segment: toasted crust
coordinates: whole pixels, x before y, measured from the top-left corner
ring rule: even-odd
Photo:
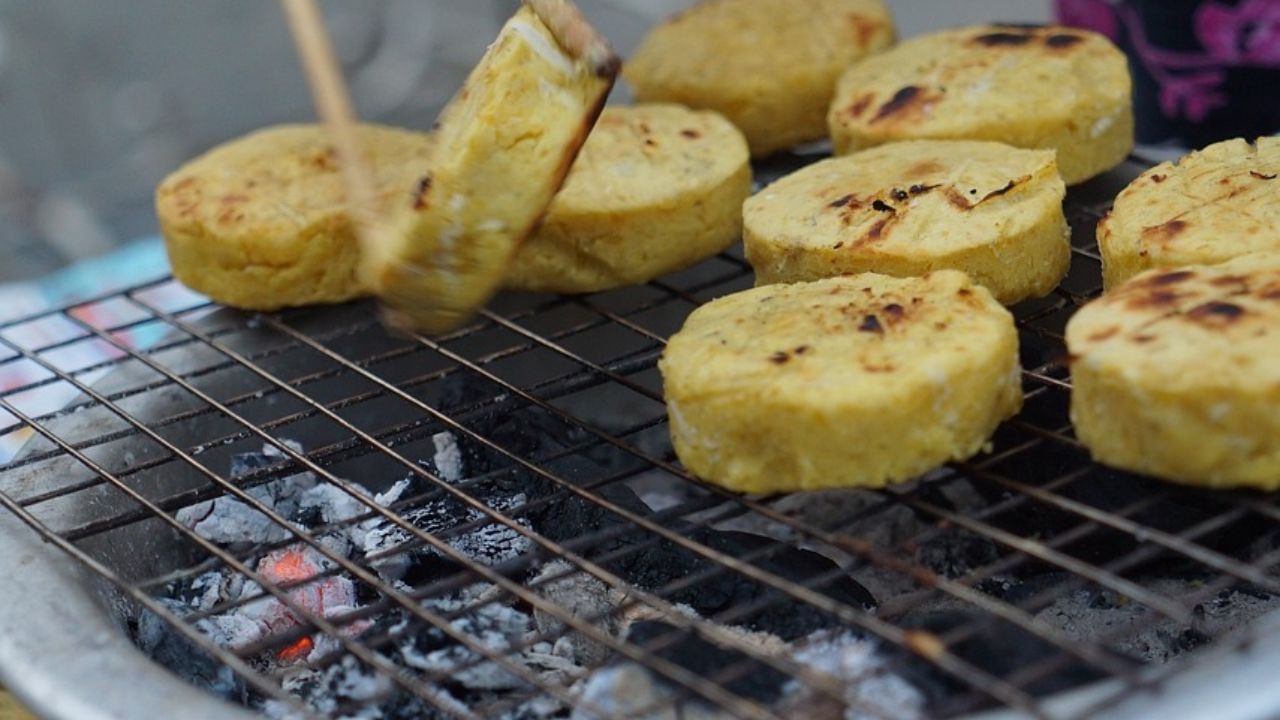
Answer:
[[[918,476],[944,462],[969,457],[983,448],[997,424],[1018,411],[1022,397],[1013,317],[984,290],[957,271],[942,271],[922,277],[902,279],[873,274],[756,288],[713,301],[695,311],[668,344],[660,364],[676,452],[685,466],[705,479],[738,491],[756,493],[842,487],[878,487]]]
[[[1099,462],[1181,483],[1217,487],[1251,487],[1269,490],[1280,489],[1280,361],[1280,252],[1247,255],[1223,264],[1144,272],[1078,312],[1068,324],[1067,335],[1073,381],[1072,416],[1077,434]]]
[[[341,301],[368,294],[368,288],[358,277],[359,249],[335,155],[326,130],[320,125],[288,125],[264,129],[220,146],[183,165],[159,184],[155,197],[156,212],[175,276],[188,286],[225,305],[256,310]],[[431,145],[428,135],[372,125],[361,125],[356,132],[373,172],[375,186],[384,207],[402,203],[408,197],[409,173],[425,166]]]
[[[751,191],[751,175],[747,146],[740,132],[719,114],[671,105],[606,108],[538,231],[522,245],[511,265],[506,284],[509,288],[566,293],[590,292],[643,282],[684,267],[726,248],[741,235],[741,204]]]
[[[861,272],[875,272],[904,277],[946,268],[964,271],[1006,305],[1051,292],[1067,271],[1070,253],[1067,227],[1061,204],[1066,191],[1051,151],[1024,150],[993,142],[959,141],[918,141],[886,145],[811,165],[767,187],[744,204],[746,253],[760,284],[800,281]]]
[[[955,29],[918,37],[850,68],[840,80],[828,117],[831,136],[839,154],[894,141],[923,138],[993,140],[1024,148],[1055,149],[1060,172],[1070,186],[1118,165],[1133,147],[1131,83],[1125,56],[1105,37],[1082,29],[1049,26],[1040,28],[990,25]]]
[[[536,3],[537,9],[552,21],[553,31],[528,4],[516,13],[441,116],[435,136],[437,152],[426,163],[412,199],[406,201],[389,227],[374,236],[365,255],[362,276],[384,301],[384,316],[390,326],[439,334],[457,326],[488,300],[500,285],[517,248],[539,223],[597,118],[613,82],[613,63],[601,56],[602,43],[566,1]]]
[[[1097,236],[1102,257],[1105,288],[1114,288],[1144,270],[1198,264],[1216,264],[1253,251],[1280,250],[1280,138],[1262,137],[1254,145],[1242,139],[1227,140],[1191,153],[1175,163],[1163,163],[1144,172],[1117,197],[1112,212],[1098,225]]]
[[[673,102],[719,112],[736,124],[746,136],[753,155],[758,157],[808,141],[826,136],[825,116],[837,78],[849,65],[892,44],[895,35],[892,17],[882,0],[706,0],[656,26],[622,69],[639,102]]]

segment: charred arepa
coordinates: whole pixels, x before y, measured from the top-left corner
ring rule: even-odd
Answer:
[[[1067,336],[1074,390],[1071,412],[1078,436],[1100,463],[1181,483],[1211,487],[1251,487],[1270,491],[1280,488],[1280,338],[1280,252],[1246,255],[1219,265],[1146,271],[1081,309],[1068,324]]]
[[[758,493],[849,487],[876,487],[913,478],[947,461],[968,458],[985,446],[997,424],[1016,413],[1022,401],[1016,332],[1012,317],[988,292],[957,271],[945,270],[906,280],[872,273],[786,285],[768,285],[721,298],[698,308],[670,340],[660,363],[675,449],[684,466],[704,479],[736,491]]]
[[[1280,250],[1280,138],[1264,137],[1252,144],[1240,138],[1224,141],[1191,153],[1175,163],[1163,163],[1146,171],[1119,195],[1110,214],[1098,226],[1097,237],[1103,261],[1104,285],[1110,290],[1142,271],[1154,268],[1173,268],[1194,264],[1216,264],[1244,254],[1267,250]]]
[[[742,204],[752,189],[747,142],[733,125],[715,112],[691,110],[677,105],[653,104],[606,109],[586,142],[562,190],[556,196],[539,230],[518,249],[505,282],[508,288],[565,293],[591,292],[646,282],[662,274],[681,269],[725,249],[741,235]]]
[[[257,311],[317,303],[341,302],[369,293],[358,277],[360,250],[334,151],[325,128],[318,125],[289,125],[264,129],[221,145],[183,165],[159,184],[155,198],[156,211],[174,275],[187,286],[225,305]],[[374,187],[384,208],[401,201],[413,175],[426,166],[430,139],[428,135],[372,125],[361,125],[355,130],[372,172]]]
[[[1066,188],[1058,173],[1053,150],[1024,150],[995,142],[963,141],[917,141],[884,145],[811,165],[763,189],[744,204],[746,254],[760,284],[808,280],[870,271],[902,277],[948,268],[964,271],[1006,305],[1049,293],[1067,272],[1070,256],[1068,227],[1061,207]]]
[[[753,156],[761,156],[826,136],[825,116],[839,75],[852,63],[891,44],[895,36],[892,18],[882,0],[706,0],[660,24],[647,36],[622,70],[638,101],[679,103],[692,107],[718,111],[738,126],[747,137]]]
[[[458,326],[497,290],[520,243],[534,231],[560,187],[599,114],[620,64],[606,43],[567,0],[528,0],[508,23],[439,118],[432,151],[410,193],[406,191],[399,217],[368,246],[362,266],[364,280],[383,300],[387,320],[392,326],[438,333]]]
[[[894,141],[924,138],[994,140],[1025,148],[1056,149],[1060,172],[1069,185],[1079,183],[1119,164],[1133,147],[1131,81],[1125,57],[1106,37],[1077,28],[992,25],[949,30],[919,37],[852,66],[840,80],[828,117],[831,136],[839,154]]]

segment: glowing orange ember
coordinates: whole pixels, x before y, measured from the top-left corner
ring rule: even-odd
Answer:
[[[284,662],[290,662],[305,658],[311,651],[314,647],[314,643],[310,637],[303,637],[294,643],[283,649],[277,653],[277,659]]]

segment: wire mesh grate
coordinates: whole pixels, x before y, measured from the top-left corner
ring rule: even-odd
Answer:
[[[859,717],[903,717],[903,711],[850,691],[850,678],[797,652],[788,627],[871,640],[880,674],[903,679],[923,697],[920,713],[951,717],[998,704],[1043,717],[1047,695],[1096,682],[1110,682],[1077,716],[1164,682],[1194,664],[1193,648],[1225,641],[1243,620],[1206,619],[1206,606],[1226,596],[1248,595],[1259,613],[1279,590],[1274,504],[1265,496],[1178,488],[1096,466],[1071,432],[1062,330],[1073,311],[1101,290],[1093,229],[1124,177],[1072,189],[1067,206],[1074,233],[1072,271],[1054,295],[1016,307],[1024,372],[1025,410],[998,431],[990,452],[892,489],[746,498],[700,482],[682,469],[670,448],[657,365],[666,338],[698,303],[752,285],[750,267],[733,252],[646,286],[576,298],[505,296],[463,330],[439,339],[388,337],[365,304],[251,315],[222,310],[164,280],[0,325],[0,367],[23,365],[30,380],[0,391],[1,433],[34,433],[35,439],[2,469],[0,504],[115,588],[134,618],[153,617],[234,678],[241,693],[274,707],[339,716],[411,702],[446,715],[496,717],[657,716],[662,707],[715,707],[732,716],[772,718],[805,711],[847,707]],[[377,681],[366,692],[320,708],[305,706],[283,688],[300,670],[319,671],[352,663]],[[230,498],[255,511],[273,530],[252,542],[214,542],[195,530],[185,511]],[[271,489],[305,473],[354,509],[302,525],[272,503]],[[208,623],[271,601],[285,609],[292,621],[239,645],[215,642]],[[603,664],[641,668],[663,689],[626,708],[588,688]],[[213,572],[244,585],[198,609],[177,606],[164,595]],[[474,618],[486,608],[514,609],[537,621],[499,644],[475,628]],[[596,653],[597,661],[550,672],[523,660],[565,641]],[[321,560],[312,573],[280,578],[263,560],[303,546]],[[511,682],[478,706],[458,680],[497,667]],[[449,663],[404,663],[404,642],[427,632]],[[341,577],[357,596],[337,609],[315,605],[306,593]],[[333,541],[374,526],[396,540],[373,551],[351,552]],[[518,550],[496,559],[477,556],[475,538],[499,538]],[[588,586],[609,600],[586,612],[563,588]],[[411,576],[389,578],[386,568],[411,557],[430,560]],[[232,474],[233,458],[257,452],[265,461]],[[462,473],[440,458],[448,438]],[[1088,623],[1078,611],[1103,613],[1107,621]],[[714,665],[689,660],[711,647]],[[305,658],[278,661],[303,643]],[[1166,638],[1164,664],[1151,638]],[[400,479],[403,493],[383,498]]]

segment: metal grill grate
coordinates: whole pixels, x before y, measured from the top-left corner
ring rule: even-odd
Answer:
[[[1257,552],[1264,528],[1280,517],[1280,508],[1267,496],[1181,489],[1095,466],[1070,431],[1062,329],[1072,312],[1101,289],[1092,228],[1133,168],[1071,192],[1067,205],[1075,234],[1072,273],[1053,296],[1018,307],[1027,409],[998,432],[991,452],[900,487],[857,494],[858,504],[844,514],[809,515],[795,498],[743,497],[702,484],[682,470],[669,446],[656,363],[666,338],[698,303],[751,285],[750,267],[730,253],[648,286],[577,298],[507,297],[465,329],[436,340],[385,336],[366,305],[305,309],[255,317],[218,309],[195,297],[172,301],[167,280],[0,325],[2,364],[29,364],[45,377],[0,393],[0,407],[13,417],[1,434],[32,428],[40,437],[6,467],[0,503],[134,604],[155,613],[263,696],[291,702],[276,678],[251,659],[318,633],[334,638],[338,650],[313,663],[322,666],[353,656],[390,680],[389,690],[456,713],[433,689],[447,679],[397,668],[377,651],[395,638],[383,631],[352,637],[341,629],[389,607],[399,607],[417,624],[433,626],[475,655],[471,664],[495,662],[543,694],[573,705],[569,682],[550,683],[509,658],[519,648],[493,649],[423,602],[481,580],[499,588],[483,602],[530,607],[559,620],[561,628],[525,640],[534,644],[575,630],[675,685],[677,699],[696,698],[742,717],[780,717],[777,709],[734,691],[734,679],[772,667],[834,700],[844,698],[842,682],[723,631],[725,626],[770,606],[812,607],[834,621],[878,639],[896,669],[923,664],[947,681],[946,699],[931,710],[953,715],[996,704],[1043,716],[1046,690],[1072,686],[1062,677],[1111,680],[1078,716],[1161,683],[1195,663],[1179,661],[1145,669],[1114,651],[1126,639],[1161,622],[1196,628],[1199,643],[1219,640],[1197,623],[1200,605],[1227,589],[1280,594],[1274,567],[1280,552]],[[412,538],[400,551],[429,547],[456,564],[422,584],[390,585],[369,565],[328,549],[316,532],[300,531],[247,490],[305,469],[362,500],[365,513],[346,524],[382,517]],[[221,649],[194,627],[208,612],[180,617],[154,598],[164,586],[218,567],[229,567],[290,607],[307,624],[236,652]],[[301,541],[372,591],[360,610],[322,618],[290,598],[291,585],[267,582],[253,567],[266,551]],[[289,530],[288,541],[233,552],[202,539],[173,518],[178,509],[218,496],[235,496]],[[626,595],[623,611],[648,612],[678,629],[641,643],[615,638],[600,617],[579,617],[543,593],[548,585],[580,572]],[[1041,615],[1055,600],[1078,590],[1110,594],[1135,608],[1135,621],[1086,637]],[[754,602],[705,618],[682,613],[673,600],[683,591],[733,573],[770,589]],[[616,571],[621,559],[659,546],[680,548],[705,562],[698,571],[658,587],[639,587]],[[497,461],[484,474],[449,482],[420,462],[441,430]],[[525,536],[533,550],[497,566],[478,564],[448,541],[488,524]],[[960,532],[989,541],[998,552],[949,577],[920,562],[919,548]],[[612,521],[569,537],[549,538],[524,520],[540,508],[570,501],[602,510]],[[734,649],[742,659],[711,673],[693,672],[663,652],[694,635]],[[872,573],[899,589],[874,614],[823,591],[840,577]],[[697,531],[731,521],[787,539],[733,555],[699,540]],[[840,569],[796,581],[766,562],[795,543],[842,560]],[[425,532],[406,520],[404,510],[449,497],[480,515],[442,531]],[[981,660],[983,640],[1003,633],[1044,646],[1036,661],[1003,670]],[[494,432],[482,419],[533,410],[543,426],[530,429],[555,440],[532,450]],[[538,480],[547,493],[516,507],[495,509],[480,487],[516,475]],[[648,514],[619,501],[609,488],[638,483],[676,489],[677,502]],[[430,490],[383,507],[354,490],[351,480],[371,485],[410,474]],[[969,613],[975,620],[940,631],[906,621],[927,602]],[[230,480],[229,456],[267,443],[279,448],[279,461]],[[881,543],[864,530],[904,511],[921,523],[910,534]],[[157,563],[116,541],[141,529],[181,562]],[[493,391],[442,410],[441,389],[464,376]],[[1171,567],[1196,581],[1197,592],[1173,595],[1148,581]],[[35,398],[52,387],[72,388],[83,395],[64,410],[49,411]],[[1002,594],[1000,579],[1031,571],[1041,582],[1030,591]],[[105,305],[128,311],[133,319],[103,327],[92,315]],[[114,360],[84,364],[75,349],[90,345],[111,350]],[[558,558],[572,569],[534,579],[530,570]],[[981,502],[959,508],[948,493],[961,483]],[[1197,509],[1190,524],[1161,520],[1170,507]],[[147,332],[164,338],[141,351],[134,341]],[[306,438],[304,453],[285,445],[282,438]],[[36,323],[46,328],[39,343],[25,340]],[[623,534],[634,541],[610,547]]]

